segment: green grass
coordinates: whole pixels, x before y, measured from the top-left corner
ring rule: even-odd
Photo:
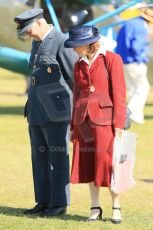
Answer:
[[[23,106],[26,100],[26,96],[21,96],[25,89],[26,85],[23,76],[15,74],[0,69],[0,230],[54,230],[67,229],[71,230],[76,229],[80,230],[85,229],[97,229],[112,230],[116,229],[125,230],[149,230],[153,229],[153,93],[151,89],[147,104],[145,108],[145,116],[146,120],[144,125],[133,125],[131,130],[135,131],[138,135],[137,156],[135,171],[136,186],[132,189],[126,192],[121,194],[121,201],[123,221],[121,225],[115,226],[108,221],[91,223],[87,223],[84,221],[89,214],[90,204],[88,186],[86,185],[71,185],[71,205],[68,209],[68,215],[64,217],[52,218],[27,217],[23,215],[24,208],[31,208],[34,204],[33,183],[32,181],[30,147],[26,121],[23,117]],[[104,211],[104,218],[111,218],[111,200],[108,190],[105,188],[101,190],[100,196],[101,204]],[[70,152],[72,152],[72,146],[70,145]]]

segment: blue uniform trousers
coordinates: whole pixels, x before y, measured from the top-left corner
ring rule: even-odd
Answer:
[[[68,147],[69,129],[69,125],[65,123],[49,123],[43,126],[35,126],[29,125],[29,132],[31,141],[32,153],[32,162],[33,174],[35,197],[35,201],[39,203],[48,203],[54,206],[65,206],[69,205],[70,201],[70,197],[69,172],[69,162]]]

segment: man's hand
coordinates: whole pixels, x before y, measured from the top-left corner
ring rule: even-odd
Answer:
[[[72,143],[73,140],[73,130],[70,130],[69,139]]]

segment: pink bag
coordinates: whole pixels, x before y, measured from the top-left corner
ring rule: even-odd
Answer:
[[[129,189],[135,185],[135,182],[133,178],[133,173],[135,160],[136,144],[136,140],[137,136],[134,132],[124,131],[122,135],[123,136],[115,136],[114,142],[113,161],[113,166],[112,170],[111,183],[110,187],[111,191],[117,194],[121,192],[125,191]]]
[[[114,192],[118,194],[119,193],[125,191],[129,189],[135,185],[135,181],[134,181],[132,173],[133,171],[133,162],[130,160],[125,160],[124,162],[120,163],[114,163],[113,166],[113,175],[112,173],[113,178],[111,180],[115,181],[114,182],[114,186],[112,185],[114,188]]]

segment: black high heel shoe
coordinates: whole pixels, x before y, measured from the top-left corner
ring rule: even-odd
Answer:
[[[102,220],[102,215],[103,211],[100,206],[98,207],[91,207],[91,210],[96,209],[100,210],[99,211],[99,213],[97,217],[96,218],[90,217],[85,221],[93,221]]]
[[[114,224],[120,224],[122,220],[120,219],[111,219],[111,222]],[[118,207],[112,207],[113,210],[120,210],[121,212],[121,208],[120,207],[116,208]]]

